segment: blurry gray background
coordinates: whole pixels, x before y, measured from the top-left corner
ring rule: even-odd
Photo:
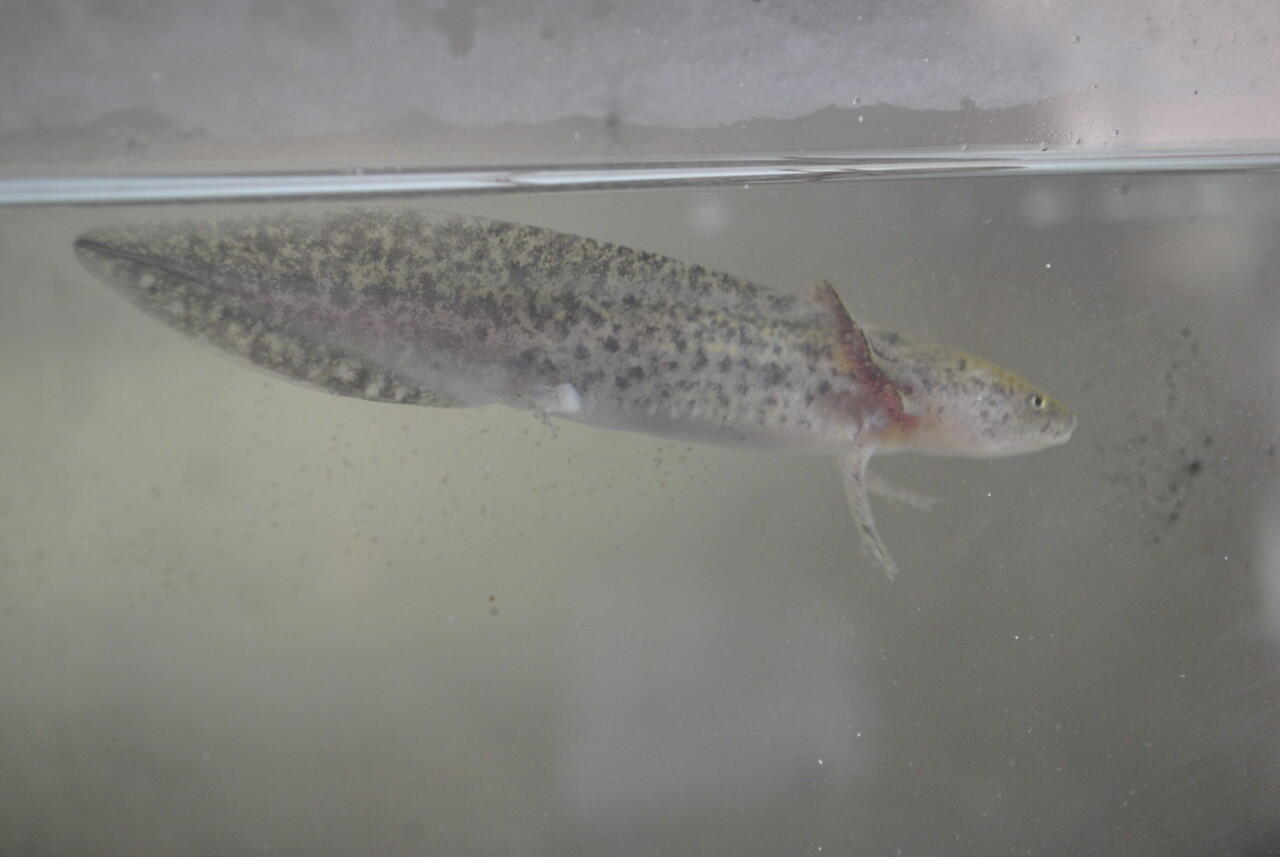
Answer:
[[[1268,854],[1280,847],[1280,478],[1280,309],[1276,175],[1210,175],[970,180],[430,200],[428,204],[550,226],[674,255],[797,292],[829,276],[858,317],[974,350],[1036,379],[1076,408],[1082,425],[1066,448],[990,463],[903,457],[876,464],[889,478],[945,500],[928,515],[879,503],[880,522],[904,574],[891,586],[861,557],[832,461],[678,445],[564,424],[554,435],[527,413],[398,408],[327,397],[246,371],[138,314],[75,265],[69,247],[77,232],[103,223],[220,217],[244,206],[0,210],[0,842],[0,853],[53,854]],[[994,143],[1124,148],[1144,143],[1276,138],[1274,3],[1132,3],[1095,13],[1087,4],[447,2],[421,5],[6,3],[0,33],[0,169],[6,174],[361,165]]]
[[[1261,854],[1276,846],[1280,813],[1280,555],[1277,432],[1280,301],[1274,286],[1277,180],[1221,176],[880,183],[826,187],[495,198],[440,204],[634,243],[801,292],[817,277],[833,277],[856,315],[980,352],[1040,380],[1081,414],[1078,435],[1063,449],[998,462],[892,457],[877,464],[891,479],[946,501],[929,514],[879,505],[882,527],[904,573],[892,586],[862,558],[832,460],[687,446],[564,424],[554,436],[528,413],[418,409],[337,399],[263,377],[185,340],[135,311],[77,267],[68,249],[78,230],[110,221],[220,216],[227,208],[0,213],[0,569],[0,842],[12,853],[787,854]]]
[[[157,6],[144,0],[5,0],[0,31],[0,170],[23,173],[111,166],[116,169],[177,168],[430,165],[444,162],[657,156],[993,143],[1104,147],[1280,139],[1280,5],[1268,0],[1156,0],[1118,3],[1068,2],[821,0],[372,0],[363,3],[184,0]]]

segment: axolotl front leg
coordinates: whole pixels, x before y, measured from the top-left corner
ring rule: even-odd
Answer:
[[[857,528],[865,551],[881,566],[890,580],[897,576],[897,566],[878,532],[870,505],[867,464],[874,453],[875,449],[864,449],[842,456],[839,461],[840,469],[850,512]]]
[[[821,280],[814,285],[814,299],[826,309],[834,326],[836,336],[835,361],[841,372],[854,379],[860,392],[856,401],[849,402],[849,412],[859,415],[862,426],[855,449],[840,458],[841,473],[851,514],[858,529],[863,547],[892,580],[897,573],[896,564],[878,532],[870,505],[869,488],[881,487],[869,478],[867,467],[883,436],[889,432],[906,433],[914,427],[916,418],[904,410],[903,397],[913,392],[895,383],[876,362],[864,331],[853,319],[830,283]]]

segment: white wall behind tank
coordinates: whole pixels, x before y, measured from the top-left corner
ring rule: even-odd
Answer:
[[[1131,0],[1119,3],[910,0],[630,0],[369,0],[361,3],[185,0],[157,6],[144,0],[8,0],[0,39],[0,164],[44,159],[39,147],[18,144],[47,129],[93,129],[92,123],[111,116],[134,147],[147,140],[146,128],[239,142],[383,132],[405,121],[456,130],[530,127],[572,118],[603,129],[596,150],[629,153],[921,145],[956,142],[1114,144],[1280,137],[1280,80],[1272,73],[1280,56],[1280,5],[1268,0]],[[704,138],[644,136],[636,128],[711,129],[739,122],[750,124]],[[885,107],[944,112],[917,123],[886,124]],[[761,122],[800,119],[781,133]],[[367,140],[350,142],[356,158]]]

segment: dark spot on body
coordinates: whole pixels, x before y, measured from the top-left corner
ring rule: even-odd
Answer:
[[[578,297],[575,293],[566,291],[556,295],[556,302],[560,304],[561,310],[566,319],[571,322],[576,321],[578,315],[580,311],[580,302]]]
[[[729,373],[732,367],[732,361],[729,356],[725,356],[718,362],[718,370],[723,374]]]
[[[824,380],[818,384],[817,391],[819,395],[827,395],[831,390],[831,386],[829,382]]]
[[[574,350],[574,357],[580,360],[584,360],[590,358],[590,351],[585,344],[579,343]]]
[[[700,346],[697,350],[694,362],[692,368],[694,372],[700,372],[706,367],[709,361],[704,350]]]
[[[770,363],[763,369],[763,382],[768,386],[776,386],[782,383],[786,378],[786,372],[778,363]]]
[[[326,302],[338,308],[344,309],[350,308],[353,300],[352,288],[344,283],[336,283],[330,287],[329,292],[325,297]]]
[[[531,290],[528,295],[525,302],[525,310],[526,314],[536,330],[541,330],[546,321],[551,317],[551,311],[549,307],[543,306],[537,297],[536,293]]]
[[[611,335],[605,338],[602,344],[605,350],[611,353],[615,353],[621,348],[618,340],[615,336]]]
[[[1189,462],[1186,466],[1187,473],[1191,476],[1196,476],[1203,470],[1203,462],[1197,458]]]

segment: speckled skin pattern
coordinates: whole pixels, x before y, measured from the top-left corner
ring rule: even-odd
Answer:
[[[105,229],[82,236],[75,246],[81,263],[166,322],[277,374],[340,394],[376,400],[436,405],[506,404],[540,410],[597,425],[719,443],[843,451],[892,422],[864,383],[837,364],[832,310],[808,298],[785,295],[699,266],[574,235],[490,220],[437,213],[353,211],[321,218],[290,217],[139,229]]]
[[[944,345],[922,341],[891,331],[868,326],[864,327],[876,363],[903,395],[904,407],[914,419],[908,430],[884,434],[878,447],[882,451],[904,449],[916,452],[969,457],[989,457],[1022,454],[1066,443],[1078,420],[1064,405],[1019,376],[991,362]]]
[[[867,463],[876,451],[905,450],[967,456],[1010,455],[1064,443],[1075,429],[1075,416],[1023,379],[985,360],[854,322],[832,285],[817,283],[811,297],[785,295],[703,267],[575,235],[534,227],[434,212],[352,211],[315,218],[277,216],[266,219],[96,230],[75,241],[81,263],[144,310],[195,337],[281,377],[341,395],[386,402],[465,407],[497,402],[599,426],[714,443],[839,454],[850,509],[867,551],[891,577],[897,568],[876,530],[868,498]]]

